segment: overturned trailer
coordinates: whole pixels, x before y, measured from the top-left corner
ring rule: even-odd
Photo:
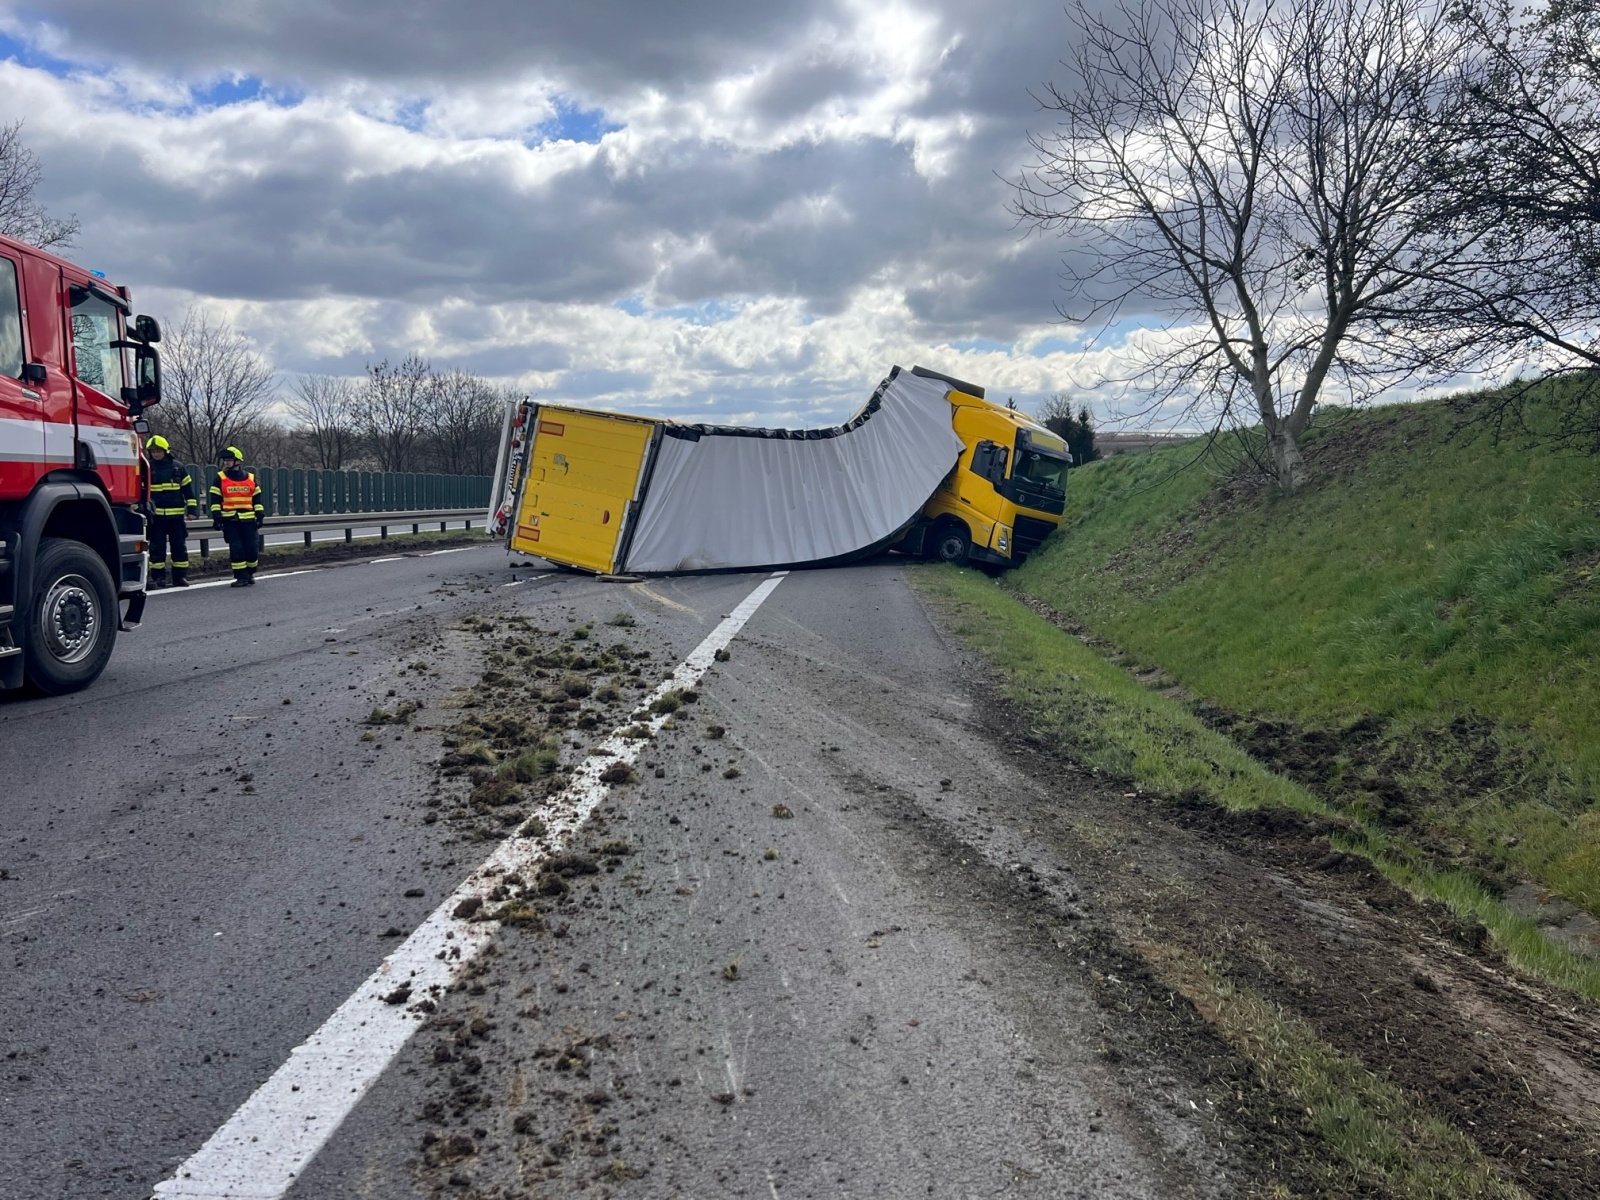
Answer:
[[[983,390],[919,368],[904,372],[896,366],[854,418],[840,426],[809,430],[777,430],[694,424],[523,401],[509,411],[498,462],[490,530],[504,537],[508,549],[597,574],[641,574],[773,568],[840,562],[867,555],[913,536],[915,547],[949,558],[1012,562],[1012,527],[973,511],[958,479],[962,465],[981,476],[971,481],[1003,507],[1008,449],[958,433],[962,405],[981,407],[983,419],[1032,429],[1015,437],[1054,440],[1044,428],[983,400]],[[930,499],[950,490],[936,523],[929,522]]]

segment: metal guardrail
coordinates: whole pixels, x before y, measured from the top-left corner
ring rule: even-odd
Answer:
[[[377,528],[380,540],[387,539],[391,528],[410,526],[411,534],[421,533],[423,527],[437,523],[441,532],[445,532],[449,524],[464,523],[464,530],[471,530],[475,521],[481,526],[485,524],[485,511],[481,508],[449,509],[428,509],[402,511],[356,512],[299,517],[268,517],[262,528],[265,534],[303,533],[305,547],[313,546],[313,533],[343,530],[345,543],[353,543],[355,530]],[[188,523],[187,532],[190,541],[199,541],[201,558],[209,555],[209,542],[224,542],[223,535],[214,529],[209,520]]]

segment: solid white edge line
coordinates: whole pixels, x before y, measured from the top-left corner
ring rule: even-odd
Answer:
[[[192,584],[182,588],[168,587],[147,592],[148,597],[177,594],[231,585],[231,578]],[[256,577],[258,582],[320,572],[326,568],[306,568],[295,570],[263,574]]]
[[[278,1200],[290,1187],[425,1019],[416,1002],[440,995],[495,935],[495,922],[454,917],[461,902],[475,898],[483,906],[501,876],[515,871],[530,879],[540,862],[560,850],[611,789],[598,776],[616,763],[632,765],[649,740],[622,738],[618,729],[575,769],[570,784],[535,811],[546,827],[538,838],[510,837],[468,877],[290,1057],[171,1178],[155,1186],[157,1200]],[[668,691],[693,687],[788,572],[777,572],[757,586],[675,669],[672,676],[641,701],[638,710],[648,714],[650,704]],[[670,713],[628,721],[658,733]],[[393,1004],[385,1001],[403,987],[408,993]]]

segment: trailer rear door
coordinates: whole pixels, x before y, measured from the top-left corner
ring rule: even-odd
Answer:
[[[575,409],[541,407],[538,411],[528,456],[528,465],[509,545],[513,550],[599,573],[615,572],[618,544],[639,491],[658,421]]]

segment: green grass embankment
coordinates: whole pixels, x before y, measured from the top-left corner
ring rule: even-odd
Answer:
[[[1109,777],[1128,780],[1154,798],[1192,793],[1236,811],[1270,805],[1311,813],[1338,815],[1336,806],[1249,756],[1234,740],[1203,722],[1183,703],[1145,686],[1104,654],[1027,609],[1003,585],[974,570],[932,568],[916,571],[913,582],[941,610],[949,630],[996,666],[1004,693],[1033,721],[1032,734]],[[1443,902],[1457,913],[1480,920],[1511,959],[1534,974],[1593,999],[1600,999],[1600,964],[1553,942],[1528,918],[1512,913],[1472,875],[1430,861],[1397,835],[1352,817],[1346,834],[1335,836],[1337,847],[1370,858],[1389,879],[1414,894]]]
[[[1494,881],[1526,876],[1600,914],[1600,464],[1590,456],[1495,442],[1440,402],[1326,416],[1308,442],[1315,482],[1294,497],[1222,480],[1215,466],[1176,470],[1196,452],[1184,446],[1096,463],[1074,472],[1064,528],[1006,584],[1047,603],[1144,662],[1159,665],[1195,696],[1237,715],[1234,736],[1372,825],[1452,849]]]
[[[1524,878],[1600,915],[1600,464],[1592,457],[1494,440],[1441,403],[1327,414],[1307,442],[1314,482],[1296,496],[1234,478],[1214,459],[1191,465],[1198,447],[1182,446],[1099,462],[1073,472],[1064,526],[1027,565],[994,584],[975,572],[919,573],[925,585],[967,614],[967,635],[1001,665],[1013,696],[1082,760],[1167,794],[1192,788],[1232,806],[1272,803],[1339,813],[1394,880],[1481,919],[1518,962],[1594,996],[1600,988],[1600,965],[1569,953],[1497,899]],[[1011,591],[1039,600],[1127,655],[1116,663],[1015,604]],[[1139,666],[1157,667],[1184,692],[1173,700],[1132,678]]]

